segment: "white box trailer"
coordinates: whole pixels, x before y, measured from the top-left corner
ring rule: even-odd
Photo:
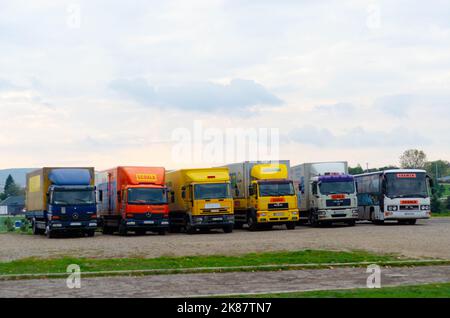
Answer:
[[[308,220],[313,226],[322,223],[345,222],[353,226],[357,216],[357,200],[355,182],[353,176],[348,174],[348,163],[344,161],[328,162],[305,163],[291,167],[291,174],[297,194],[300,217],[302,221]]]

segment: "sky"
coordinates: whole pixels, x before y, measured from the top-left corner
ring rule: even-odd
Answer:
[[[277,156],[296,164],[304,162],[346,160],[352,165],[376,167],[398,163],[401,153],[408,148],[419,148],[426,152],[430,160],[450,160],[450,135],[447,130],[450,119],[450,1],[438,1],[290,0],[270,1],[266,0],[86,1],[45,1],[0,0],[0,168],[54,166],[94,166],[100,170],[119,165],[163,166],[170,168],[219,165],[238,158],[219,156],[214,162],[173,150],[181,143],[174,136],[194,134],[195,127],[201,125],[204,130],[192,144],[223,143],[209,135],[225,135],[228,129],[271,130],[278,139]]]

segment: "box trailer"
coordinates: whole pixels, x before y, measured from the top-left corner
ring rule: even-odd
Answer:
[[[65,233],[77,231],[88,235],[93,236],[97,227],[97,220],[95,196],[94,175],[94,168],[90,167],[84,168],[67,168],[46,167],[33,171],[27,174],[26,179],[26,197],[25,202],[27,218],[31,221],[32,228],[34,234],[46,234],[49,238],[54,237],[59,233]]]
[[[230,180],[229,173],[227,168],[206,168],[204,169],[185,169],[168,172],[166,175],[167,185],[170,192],[169,198],[170,218],[170,226],[173,231],[178,231],[183,228],[188,233],[193,233],[201,229],[223,229],[224,233],[229,233],[233,231],[234,217],[233,201],[230,191]]]
[[[269,228],[273,225],[282,224],[286,224],[288,229],[295,229],[295,224],[298,220],[298,216],[297,197],[295,193],[292,180],[289,179],[289,174],[290,164],[289,160],[282,160],[280,161],[249,161],[227,165],[226,167],[229,168],[235,209],[235,227],[241,228],[246,223],[250,230],[264,227]]]
[[[354,177],[348,174],[348,163],[344,161],[339,162],[328,162],[306,163],[291,167],[291,173],[297,193],[299,201],[299,209],[301,221],[307,221],[314,226],[324,223],[344,222],[350,225],[354,225],[357,218],[357,199],[355,182]]]
[[[96,173],[97,201],[98,203],[97,208],[102,226],[102,230],[104,234],[112,234],[117,231],[121,235],[125,235],[130,231],[143,235],[148,231],[156,232],[163,235],[168,231],[169,224],[168,217],[168,212],[167,189],[165,185],[165,169],[161,167],[139,167],[122,166]]]

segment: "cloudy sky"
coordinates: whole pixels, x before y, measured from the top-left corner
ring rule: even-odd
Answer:
[[[96,1],[42,1],[0,0],[0,168],[58,165],[93,165],[99,168],[125,164],[162,165],[171,168],[200,164],[187,158],[174,158],[174,131],[181,128],[192,130],[197,120],[204,127],[224,131],[228,128],[278,128],[280,140],[280,157],[290,159],[294,163],[309,161],[347,160],[352,164],[378,166],[397,163],[401,153],[408,148],[422,148],[430,159],[450,159],[450,33],[450,2],[409,0],[389,1],[260,0]]]

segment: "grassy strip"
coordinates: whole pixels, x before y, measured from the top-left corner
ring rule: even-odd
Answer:
[[[217,267],[248,266],[254,267],[268,265],[295,264],[334,263],[377,262],[386,262],[399,260],[398,256],[390,255],[378,255],[362,251],[343,252],[318,250],[301,250],[303,251],[287,252],[254,253],[238,256],[214,256],[172,257],[146,258],[97,259],[63,257],[52,259],[30,258],[0,263],[0,275],[13,274],[56,273],[65,273],[68,265],[73,264],[78,264],[83,272],[113,271],[136,270],[165,269],[206,268]]]
[[[443,211],[439,213],[434,213],[433,212],[432,217],[438,218],[439,217],[450,217],[450,210],[447,210]]]
[[[450,298],[450,283],[439,283],[437,284],[429,284],[409,286],[390,287],[386,287],[379,289],[362,289],[334,290],[321,291],[299,292],[272,294],[268,294],[231,296],[234,298],[246,298],[250,297],[259,298]]]

